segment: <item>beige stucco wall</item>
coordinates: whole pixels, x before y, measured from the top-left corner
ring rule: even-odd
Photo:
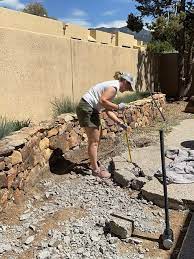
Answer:
[[[89,32],[88,29],[74,24],[64,23],[64,34],[66,38],[73,38],[87,41],[88,39]]]
[[[28,14],[22,12],[18,12],[5,8],[0,7],[0,26],[3,27],[8,27],[17,29],[30,31],[40,33],[55,35],[62,36],[63,34],[63,23],[59,21],[57,21],[50,19]]]
[[[106,45],[96,44],[76,41],[72,41],[73,55],[73,69],[74,87],[75,99],[79,99],[82,94],[91,86],[99,82],[106,80],[112,80],[114,75],[115,71],[126,71],[136,76],[137,72],[137,63],[138,51],[122,48],[113,47]]]
[[[116,35],[116,45],[121,47],[124,46],[128,47],[133,48],[133,46],[137,46],[137,41],[134,37],[133,35],[125,34],[127,33],[117,32]]]
[[[1,45],[0,50],[0,116],[5,115],[9,118],[13,118],[21,120],[29,118],[34,121],[38,121],[48,119],[52,114],[52,107],[51,103],[55,97],[70,96],[73,100],[78,100],[86,90],[96,83],[106,80],[112,80],[115,72],[119,70],[129,72],[138,79],[141,90],[145,89],[149,76],[149,71],[144,69],[145,63],[141,68],[141,52],[137,49],[131,49],[114,46],[116,37],[111,40],[111,34],[97,31],[92,33],[86,29],[79,26],[70,24],[64,29],[64,24],[60,22],[2,8],[0,8],[0,41]],[[96,41],[97,42],[88,42],[88,40]],[[77,38],[82,40],[70,39]],[[101,44],[102,42],[107,44],[108,45]],[[131,39],[130,35],[127,39]]]
[[[0,37],[1,41],[0,56],[0,85],[0,114],[19,119],[30,118],[34,120],[45,119],[51,114],[51,106],[50,102],[56,97],[64,95],[72,95],[71,84],[72,80],[71,65],[70,59],[71,61],[70,41],[63,38],[55,37],[11,29],[0,28]]]
[[[116,70],[131,72],[136,78],[139,59],[139,50],[108,46],[97,43],[93,43],[59,37],[0,27],[0,37],[1,41],[0,56],[0,63],[1,67],[0,74],[0,107],[1,115],[5,115],[8,117],[20,119],[29,118],[35,121],[44,120],[51,116],[51,102],[55,97],[70,96],[77,100],[91,86],[96,83],[106,80],[112,80]],[[142,85],[142,89],[145,88],[144,75],[141,76]]]
[[[63,36],[67,38],[73,38],[88,41],[98,42],[104,44],[108,44],[112,46],[121,46],[119,47],[125,46],[133,48],[137,48],[137,40],[131,35],[124,33],[119,32],[115,33],[109,33],[101,31],[95,30],[89,30],[86,28],[78,25],[55,20],[37,16],[0,7],[0,27],[19,29],[20,30],[25,30],[33,32],[46,34],[58,36]]]
[[[90,34],[97,42],[105,44],[114,45],[115,45],[115,37],[112,37],[112,34],[110,33],[105,32],[96,30],[90,30]]]

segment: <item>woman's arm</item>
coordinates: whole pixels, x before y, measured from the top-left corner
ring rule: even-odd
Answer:
[[[108,110],[116,110],[120,107],[116,104],[115,104],[111,101],[109,100],[111,100],[116,96],[116,92],[117,92],[115,88],[113,87],[109,87],[109,89],[108,87],[102,95],[100,99],[100,102],[103,107]]]
[[[128,130],[128,125],[126,124],[116,116],[114,112],[110,111],[106,111],[107,114],[109,118],[115,122],[122,128],[125,130]]]
[[[116,116],[114,112],[110,111],[106,111],[106,113],[110,119],[119,124],[120,124],[124,123]]]

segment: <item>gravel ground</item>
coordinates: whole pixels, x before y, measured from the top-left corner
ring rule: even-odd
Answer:
[[[48,171],[46,177],[37,186],[30,190],[27,196],[22,199],[17,201],[20,205],[13,205],[0,215],[0,258],[7,259],[16,259],[37,258],[41,259],[52,258],[77,259],[81,258],[90,259],[102,258],[107,259],[165,258],[169,258],[169,253],[160,249],[157,239],[164,230],[164,213],[162,209],[145,200],[141,199],[137,192],[122,188],[111,180],[102,180],[89,175],[76,174],[73,172],[67,175],[60,175],[52,174]],[[156,241],[148,241],[144,238],[129,238],[122,240],[105,231],[105,223],[111,219],[111,213],[121,214],[134,221],[135,227],[135,231],[141,236],[148,236],[156,239]],[[153,143],[157,130],[150,127],[141,131],[141,134],[134,132],[131,139],[136,143],[134,146],[137,146],[137,142],[149,145]],[[180,230],[184,223],[184,218],[187,212],[178,212],[170,211],[170,214],[173,219],[173,226],[178,237]],[[167,104],[167,110],[171,115],[167,116],[173,120],[172,111],[172,107],[182,109],[185,104],[181,102],[181,105],[173,104]],[[116,151],[118,156],[119,150],[126,149],[126,145],[121,140],[120,147]],[[175,117],[181,117],[180,120],[189,116],[183,115]]]
[[[50,178],[41,181],[32,195],[26,199],[26,204],[25,208],[20,214],[16,215],[14,224],[8,224],[9,220],[0,225],[0,257],[13,259],[18,258],[68,258],[74,259],[84,258],[93,259],[97,258],[116,259],[132,258],[130,259],[145,258],[150,249],[142,247],[143,242],[139,239],[129,239],[122,240],[104,231],[105,223],[111,218],[110,213],[122,214],[135,222],[135,230],[141,233],[159,236],[163,231],[164,227],[163,216],[164,218],[163,210],[144,200],[138,199],[136,194],[127,189],[123,189],[115,184],[112,180],[101,180],[90,175],[72,174],[61,176],[55,175]],[[130,250],[121,253],[119,248],[123,242],[135,248],[133,254]],[[155,250],[160,249],[157,241],[154,245]]]
[[[17,224],[10,225],[6,224],[0,225],[0,255],[9,255],[9,258],[23,258],[25,253],[32,253],[33,258],[69,258],[73,259],[82,258],[143,258],[146,253],[145,249],[141,249],[141,241],[135,240],[134,246],[139,246],[139,252],[134,254],[129,253],[124,255],[119,254],[117,244],[121,241],[116,237],[112,236],[104,231],[105,222],[111,218],[110,213],[118,213],[126,216],[135,221],[135,229],[141,232],[145,232],[158,234],[162,233],[164,227],[163,220],[163,211],[159,208],[153,212],[153,209],[149,208],[153,204],[146,201],[131,197],[129,190],[121,188],[110,180],[103,181],[90,175],[77,175],[73,173],[65,177],[60,176],[53,184],[53,178],[44,180],[39,184],[38,189],[43,191],[38,192],[28,199],[26,206],[26,210],[19,215]],[[121,242],[134,242],[130,238]]]

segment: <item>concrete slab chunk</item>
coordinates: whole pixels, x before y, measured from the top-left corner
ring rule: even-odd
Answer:
[[[122,187],[126,187],[130,186],[131,182],[135,177],[135,176],[132,172],[134,165],[133,164],[128,162],[127,159],[126,159],[121,156],[116,156],[118,157],[114,157],[112,163],[113,175],[115,182],[116,182],[122,186]]]
[[[191,210],[194,206],[194,183],[192,184],[172,184],[168,185],[168,189],[169,207],[173,209],[191,208]],[[155,177],[154,179],[146,183],[144,187],[142,189],[142,195],[148,200],[161,207],[164,207],[164,201],[163,186]]]
[[[140,191],[145,184],[148,180],[147,179],[143,177],[138,177],[140,178],[136,178],[132,180],[131,184],[131,188],[134,190]]]
[[[132,181],[135,177],[134,174],[129,171],[125,170],[118,170],[114,171],[114,176],[113,174],[114,180],[114,181],[123,187],[128,187],[130,186]]]
[[[127,220],[122,219],[118,218],[113,218],[113,219],[106,223],[106,225],[108,228],[110,233],[122,239],[127,239],[125,238],[131,237],[133,230],[133,223]]]

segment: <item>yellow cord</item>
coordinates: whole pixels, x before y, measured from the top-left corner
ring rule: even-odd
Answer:
[[[131,153],[129,139],[128,132],[126,129],[125,136],[127,144],[129,157],[128,161],[131,163],[132,161]],[[124,113],[123,111],[123,115],[124,123],[127,124],[127,121]]]

